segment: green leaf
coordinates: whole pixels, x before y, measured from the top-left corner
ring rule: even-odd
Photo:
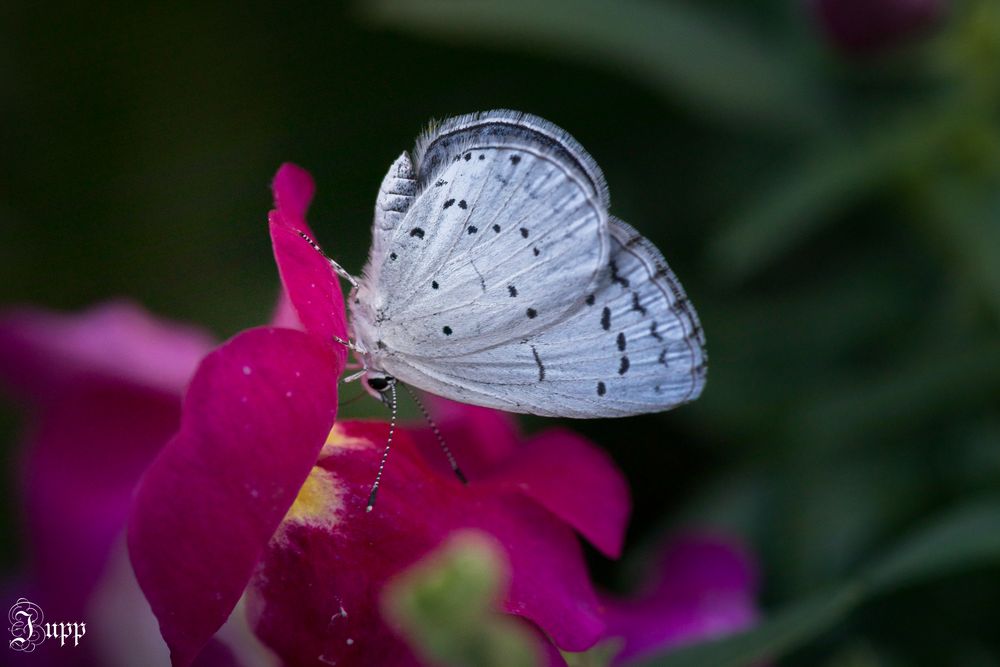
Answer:
[[[894,161],[874,148],[852,147],[848,149],[839,148],[829,152],[822,152],[795,165],[730,219],[708,249],[712,270],[726,281],[734,282],[743,280],[756,273],[818,231],[838,212],[885,181]]]
[[[561,56],[565,55],[612,68],[672,98],[678,97],[713,115],[781,124],[815,125],[818,115],[813,96],[805,86],[805,76],[791,68],[794,60],[722,17],[710,15],[693,3],[580,0],[485,0],[457,2],[446,0],[381,0],[357,4],[359,11],[373,22],[422,34],[531,50]]]
[[[872,566],[864,576],[869,596],[938,576],[981,566],[1000,566],[1000,500],[991,500],[963,507],[907,540]]]
[[[799,441],[811,438],[815,447],[833,448],[856,439],[860,436],[885,435],[911,427],[915,420],[925,420],[964,409],[970,402],[979,400],[1000,390],[1000,344],[993,341],[969,344],[963,349],[956,349],[957,343],[935,339],[929,341],[901,363],[889,370],[853,378],[850,382],[832,387],[823,396],[800,407],[789,427],[792,436]]]
[[[951,262],[950,270],[963,277],[976,289],[992,312],[995,321],[1000,323],[1000,185],[997,178],[986,179],[981,183],[968,179],[958,180],[947,174],[933,174],[923,186],[929,202],[923,210],[927,216],[933,243]],[[995,151],[992,157],[1000,156],[1000,146],[994,139]]]
[[[841,141],[813,149],[813,153],[795,164],[732,216],[709,247],[709,258],[714,272],[725,280],[734,282],[748,278],[819,231],[839,213],[888,182],[903,168],[927,155],[932,141],[937,135],[919,123],[906,125],[864,141]]]
[[[979,503],[962,507],[931,523],[877,561],[854,580],[796,603],[765,620],[753,630],[719,640],[679,649],[641,663],[647,667],[740,667],[779,658],[819,636],[844,618],[857,606],[874,596],[950,573],[985,566],[1000,567],[1000,499],[990,499]]]
[[[617,639],[602,641],[592,648],[584,652],[579,652],[575,653],[563,651],[561,652],[564,659],[569,667],[610,667],[613,663],[615,657],[620,651],[622,647],[621,641]]]
[[[537,667],[540,660],[536,639],[524,624],[511,617],[497,612],[498,603],[508,584],[508,568],[502,549],[487,535],[473,531],[456,533],[439,549],[388,583],[383,594],[383,611],[387,618],[400,628],[414,650],[429,663],[459,667],[474,665],[486,667]]]

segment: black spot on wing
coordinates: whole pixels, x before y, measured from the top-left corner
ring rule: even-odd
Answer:
[[[431,284],[432,288],[433,289],[437,290],[439,287],[439,285],[437,281],[436,280],[431,282],[433,283]]]
[[[543,381],[545,378],[545,369],[543,364],[535,347],[536,346],[531,346],[532,353],[539,370],[539,381]]]
[[[474,225],[470,225],[467,229],[468,229],[468,234],[473,235],[471,234],[475,234],[478,232],[478,228]]]
[[[652,321],[650,328],[650,335],[658,341],[662,342],[663,338],[661,334],[657,331],[657,321]]]
[[[622,356],[620,362],[620,366],[618,372],[619,375],[623,375],[629,370],[630,364],[629,358],[626,356]]]
[[[616,344],[619,351],[625,351],[627,342],[624,332],[619,332],[616,340]]]
[[[465,161],[467,161],[471,160],[471,152],[467,152],[464,157]]]
[[[492,228],[496,233],[499,233],[501,230],[501,228],[499,224],[494,224]]]
[[[537,247],[533,247],[533,254],[534,256],[538,256],[540,253],[540,252]]]
[[[519,230],[523,238],[527,238],[529,234],[529,230],[525,227],[521,227],[520,230]]]
[[[513,285],[508,285],[508,289],[510,297],[516,297],[518,293],[517,288]]]
[[[637,292],[632,292],[632,310],[639,312],[642,316],[646,315],[646,309],[640,302],[639,296]]]
[[[527,308],[526,313],[527,317],[530,319],[534,319],[537,315],[537,311],[535,309],[531,308]]]
[[[455,199],[449,199],[444,202],[443,207],[445,209],[449,208],[451,206],[455,203]]]
[[[390,260],[396,260],[398,256],[397,255],[395,252],[391,252],[389,256],[390,258]]]
[[[663,349],[660,354],[657,361],[666,367],[670,367],[667,360],[667,350]]]
[[[462,199],[458,203],[459,208],[463,209],[467,209],[468,206],[466,200]]]
[[[617,283],[626,288],[630,286],[630,281],[626,278],[619,275],[619,269],[616,262],[612,260],[609,265],[611,273],[611,278],[613,282]]]
[[[601,325],[604,330],[607,331],[610,329],[610,323],[611,312],[609,307],[604,307],[602,312],[601,321]]]
[[[485,154],[480,153],[478,156],[479,161],[480,160],[484,160],[485,158]]]
[[[606,387],[604,382],[599,381],[597,384],[597,394],[600,396],[604,396],[606,392]]]
[[[591,294],[586,297],[585,302],[588,306],[590,306],[594,305],[595,301],[595,294]]]
[[[415,237],[423,239],[425,235],[424,229],[417,227],[410,230],[410,236]]]
[[[452,329],[448,326],[444,326],[442,330],[443,332],[446,336],[450,336],[452,333]]]
[[[435,187],[440,187],[447,184],[449,182],[443,179],[438,179],[434,184]]]
[[[521,156],[517,155],[513,155],[510,157],[510,161],[512,165],[517,165],[521,160]]]

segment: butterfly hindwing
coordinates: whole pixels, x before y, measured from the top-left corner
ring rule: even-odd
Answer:
[[[482,351],[445,360],[402,358],[396,372],[400,378],[434,393],[458,400],[511,411],[553,416],[585,417],[620,416],[665,410],[697,398],[704,386],[707,358],[704,349],[704,338],[696,313],[657,249],[625,223],[611,220],[612,252],[593,292],[578,295],[578,307],[558,324],[524,340],[514,340]]]

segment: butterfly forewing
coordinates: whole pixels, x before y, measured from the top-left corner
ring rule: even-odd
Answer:
[[[526,338],[557,324],[576,306],[577,294],[592,288],[609,250],[608,219],[601,192],[576,165],[550,146],[496,133],[455,143],[449,162],[435,169],[378,256],[373,256],[365,278],[374,285],[370,299],[379,328],[379,339],[391,354],[417,358],[448,358],[485,349],[515,338]]]

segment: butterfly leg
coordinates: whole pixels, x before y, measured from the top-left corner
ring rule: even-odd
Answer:
[[[349,350],[353,352],[365,352],[362,348],[353,341],[343,339],[335,335],[332,335],[333,340],[338,343],[344,346]]]
[[[364,360],[364,355],[367,351],[365,347],[358,341],[345,340],[335,335],[330,335],[335,342],[345,346],[350,351],[355,353],[355,358],[360,359],[360,363],[355,362],[346,366],[351,369],[361,369],[343,379],[345,383],[355,381],[368,372],[368,367]]]
[[[366,367],[346,377],[342,380],[344,383],[348,383],[353,382],[359,379],[363,376],[368,372],[368,368]]]

